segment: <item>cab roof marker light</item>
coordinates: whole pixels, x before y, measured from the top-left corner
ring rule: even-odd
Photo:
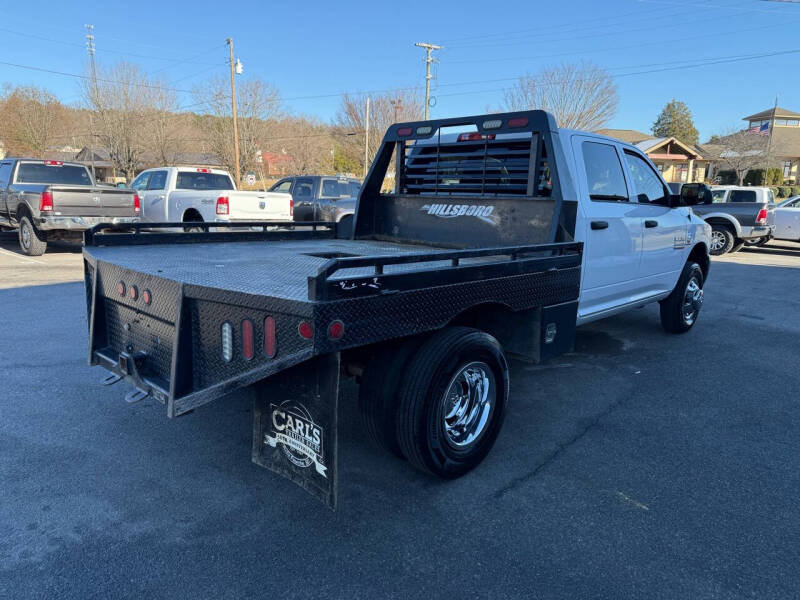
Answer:
[[[421,135],[425,135],[431,133],[433,127],[429,126],[421,126],[416,128],[416,134]]]
[[[507,125],[509,127],[515,128],[518,127],[523,127],[528,125],[528,117],[516,117],[508,120]]]
[[[400,136],[410,136],[412,133],[412,128],[410,127],[402,127],[404,128],[399,128],[397,131],[397,135]]]
[[[494,119],[492,120],[487,120],[482,123],[482,129],[496,129],[502,126],[502,119]]]

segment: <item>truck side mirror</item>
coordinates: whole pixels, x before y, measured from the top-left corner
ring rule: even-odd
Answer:
[[[691,206],[712,203],[712,197],[710,188],[706,185],[702,183],[687,183],[682,186],[680,192],[680,197],[681,205],[686,206]]]

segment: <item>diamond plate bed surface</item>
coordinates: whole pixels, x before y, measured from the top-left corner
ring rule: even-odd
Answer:
[[[333,240],[209,243],[143,246],[93,247],[88,250],[96,259],[128,269],[184,283],[251,294],[272,296],[301,301],[308,301],[308,277],[314,275],[330,258],[309,255],[339,253],[346,255],[366,256],[429,253],[433,251],[447,252],[453,250],[430,246],[371,241]],[[386,273],[426,269],[436,269],[449,265],[449,260],[402,265],[390,265],[385,268]],[[373,273],[373,268],[357,268],[338,271],[331,279]],[[464,264],[486,260],[486,258],[461,262]]]

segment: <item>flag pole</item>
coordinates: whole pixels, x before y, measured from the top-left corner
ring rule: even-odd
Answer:
[[[771,148],[772,139],[775,122],[775,116],[777,109],[778,100],[778,96],[776,94],[775,102],[771,117],[768,140],[767,150],[765,158],[765,164],[763,180],[763,185],[766,186],[768,179],[768,172]]]

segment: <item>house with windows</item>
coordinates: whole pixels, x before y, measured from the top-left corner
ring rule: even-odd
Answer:
[[[773,166],[781,166],[783,173],[784,182],[792,184],[800,184],[800,173],[797,168],[800,163],[800,113],[792,111],[779,107],[775,107],[742,118],[747,124],[747,130],[753,132],[771,136],[770,147],[770,154],[773,158],[771,162]]]
[[[702,149],[681,141],[674,137],[656,137],[639,131],[627,129],[601,129],[596,132],[631,144],[635,146],[648,156],[667,182],[704,182],[708,176],[710,160],[703,155]]]

